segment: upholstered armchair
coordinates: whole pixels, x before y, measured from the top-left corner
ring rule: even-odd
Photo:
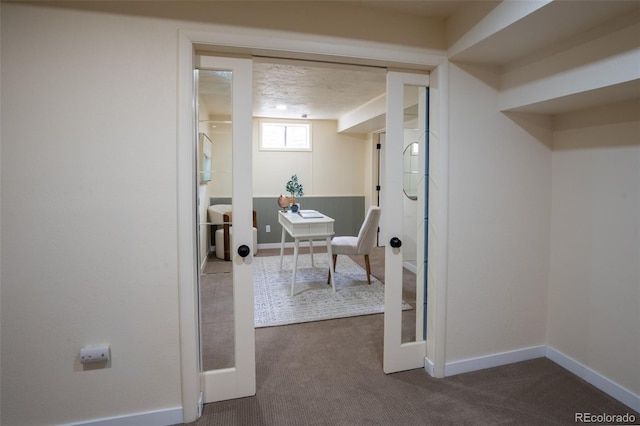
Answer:
[[[213,205],[208,208],[209,223],[213,224],[212,229],[212,241],[215,246],[215,254],[217,258],[229,261],[231,258],[231,248],[233,244],[232,209],[232,205],[224,204]],[[254,254],[258,252],[257,237],[257,216],[255,211],[253,211],[253,242],[252,253]]]

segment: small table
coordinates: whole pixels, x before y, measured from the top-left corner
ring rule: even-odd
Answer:
[[[285,232],[294,237],[294,257],[293,274],[291,288],[291,295],[294,296],[294,288],[296,276],[299,246],[300,240],[308,240],[310,244],[311,263],[314,267],[313,258],[313,239],[326,239],[329,267],[331,268],[332,251],[331,248],[331,238],[334,234],[334,219],[318,212],[314,217],[305,218],[297,213],[279,211],[278,220],[282,227],[280,261],[280,267],[282,270],[284,248],[285,244]],[[334,274],[330,273],[330,280],[334,293],[335,291]]]

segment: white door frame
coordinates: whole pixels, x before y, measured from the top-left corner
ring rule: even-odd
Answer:
[[[200,396],[197,289],[196,242],[194,233],[196,216],[195,207],[194,152],[192,145],[196,130],[194,126],[193,71],[197,48],[201,47],[222,52],[253,54],[272,54],[278,52],[294,59],[323,59],[355,64],[372,65],[413,69],[430,69],[447,64],[446,51],[408,47],[366,41],[269,30],[258,30],[213,24],[208,31],[178,31],[177,116],[177,211],[178,277],[183,414],[184,422],[194,421],[199,415],[198,401]],[[439,309],[433,321],[436,331],[433,345],[435,349],[433,362],[437,376],[439,371],[444,372],[446,283],[439,278],[435,284]],[[440,215],[448,212],[448,150],[442,149],[438,159],[441,185],[438,199]],[[438,247],[438,265],[446,267],[447,241],[440,240]],[[439,140],[446,146],[446,114],[439,114],[443,132]],[[444,109],[446,100],[446,87],[441,87],[441,105]],[[439,235],[447,235],[446,228]],[[444,270],[441,276],[447,277]]]

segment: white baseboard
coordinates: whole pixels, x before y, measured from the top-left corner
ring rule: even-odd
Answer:
[[[168,426],[183,423],[183,410],[181,406],[176,408],[168,409],[114,417],[76,423],[68,424],[64,426]]]
[[[527,348],[447,363],[445,367],[445,377],[509,364],[544,357],[549,359],[602,391],[636,411],[640,411],[640,396],[632,392],[550,346],[541,345]],[[64,426],[165,426],[183,423],[183,413],[182,408],[174,408],[165,410],[141,413],[70,424]],[[425,369],[430,376],[434,378],[434,363],[425,356]]]
[[[567,370],[636,411],[640,411],[640,396],[633,393],[632,392],[570,357],[551,347],[547,346],[546,353],[546,357]]]
[[[403,262],[403,267],[409,271],[415,274],[417,274],[417,269],[416,265],[410,262]]]
[[[434,369],[435,367],[433,362],[426,357],[425,358],[425,369],[428,374],[432,377],[435,377]]]
[[[445,377],[499,366],[547,356],[546,355],[546,346],[543,345],[499,353],[463,360],[451,362],[445,365]]]
[[[640,396],[621,386],[586,366],[555,349],[545,345],[526,348],[447,363],[445,367],[445,377],[509,364],[539,358],[545,357],[559,365],[597,388],[636,411],[640,411]],[[425,357],[425,369],[433,378],[434,364]]]

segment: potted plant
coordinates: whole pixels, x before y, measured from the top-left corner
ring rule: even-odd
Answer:
[[[303,188],[303,184],[299,183],[298,178],[295,173],[287,183],[286,182],[285,190],[291,194],[290,200],[293,212],[297,211],[298,207],[295,198],[296,196],[301,197],[304,195]]]

